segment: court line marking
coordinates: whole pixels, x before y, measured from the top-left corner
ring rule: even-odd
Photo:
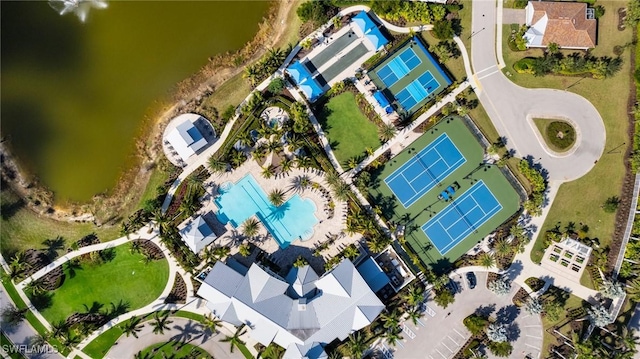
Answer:
[[[455,200],[444,209],[422,226],[421,228],[430,240],[432,239],[427,235],[426,231],[437,223],[444,231],[451,241],[442,248],[440,248],[432,240],[432,242],[441,255],[445,254],[451,249],[464,240],[470,233],[470,229],[479,227],[487,221],[503,208],[501,203],[497,199],[493,193],[486,185],[483,180],[481,180],[464,193],[461,197]],[[457,213],[462,216],[449,226],[445,227],[440,220],[457,207],[457,202],[461,202],[469,198],[473,198],[476,205],[464,213],[469,213],[479,207],[484,214],[481,220],[477,221],[460,235],[454,239],[451,235],[448,230],[457,224],[460,220],[464,220],[464,216],[461,212]],[[487,212],[480,206],[474,195],[478,189],[486,188],[497,203],[497,205]],[[440,250],[444,250],[444,253]]]
[[[457,146],[451,139],[445,131],[429,144],[384,179],[385,184],[389,187],[404,208],[408,208],[429,191],[434,188],[434,184],[447,177],[466,162],[466,158],[462,153]],[[432,179],[431,183],[425,183],[421,191],[416,191],[411,183],[433,166],[427,166],[423,163],[419,164],[426,169],[421,172],[410,181],[404,174],[405,170],[415,163],[425,157],[427,153],[433,151],[440,157],[436,162],[442,160],[447,167],[441,174],[437,176],[429,173],[429,177]],[[411,189],[415,192],[405,201],[401,200],[396,192],[390,184],[401,174],[407,184],[411,185]],[[454,165],[451,167],[438,150],[438,146],[448,140],[459,156]]]

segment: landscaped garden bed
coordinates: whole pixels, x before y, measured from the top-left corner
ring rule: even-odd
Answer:
[[[110,260],[101,262],[77,261],[69,261],[63,267],[65,277],[64,284],[50,293],[50,299],[45,306],[38,308],[46,319],[50,322],[65,320],[74,313],[82,313],[87,312],[87,307],[98,307],[100,312],[106,310],[111,304],[124,303],[128,310],[137,309],[151,302],[161,294],[168,278],[168,265],[165,259],[146,262],[144,255],[137,253],[131,253],[128,244],[115,247]]]
[[[526,284],[531,288],[532,292],[536,292],[540,290],[544,287],[545,283],[544,281],[538,278],[534,277],[530,277],[525,280]]]
[[[182,304],[186,303],[187,292],[187,288],[183,278],[179,275],[176,275],[173,286],[171,291],[168,295],[164,302],[167,303],[178,304]]]
[[[576,132],[572,125],[565,121],[553,119],[534,118],[533,120],[537,128],[548,146],[553,150],[557,152],[564,152],[570,149],[575,144],[576,138]]]

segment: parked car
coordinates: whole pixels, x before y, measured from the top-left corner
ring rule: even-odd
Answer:
[[[459,293],[459,289],[457,284],[454,280],[450,280],[446,285],[446,287],[451,293],[455,294]]]
[[[466,275],[467,282],[470,289],[474,289],[477,283],[477,280],[475,274],[472,272],[468,272]]]

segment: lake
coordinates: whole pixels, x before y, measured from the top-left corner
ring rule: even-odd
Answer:
[[[140,133],[145,115],[153,113],[175,84],[200,69],[210,56],[238,49],[255,35],[260,21],[266,14],[270,3],[265,1],[248,2],[244,1],[110,1],[107,9],[91,10],[84,24],[74,14],[58,15],[46,2],[26,1],[1,1],[0,5],[1,21],[0,41],[2,51],[0,112],[2,135],[24,169],[38,177],[43,184],[54,191],[57,203],[89,201],[93,195],[112,189],[124,169],[133,163],[134,137]]]

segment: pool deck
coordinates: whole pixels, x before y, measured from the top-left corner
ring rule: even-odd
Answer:
[[[250,241],[270,255],[277,264],[291,264],[300,254],[311,253],[321,244],[326,241],[333,235],[338,237],[334,244],[322,252],[325,260],[337,255],[343,248],[361,239],[361,235],[357,234],[350,236],[344,233],[346,226],[347,203],[334,200],[335,204],[333,217],[329,218],[327,207],[328,199],[321,191],[310,188],[300,192],[291,189],[293,181],[299,176],[307,176],[311,181],[319,183],[323,187],[328,190],[328,186],[321,171],[311,170],[294,169],[287,175],[280,174],[267,180],[261,175],[262,169],[256,161],[250,159],[238,168],[230,172],[211,175],[205,182],[205,187],[209,192],[203,197],[203,206],[199,213],[216,212],[218,209],[214,201],[215,193],[210,192],[211,184],[219,186],[226,182],[236,183],[250,172],[266,194],[275,189],[282,189],[286,191],[285,200],[289,200],[293,195],[298,194],[304,199],[309,199],[313,201],[317,209],[314,214],[319,221],[313,228],[314,233],[307,241],[295,240],[285,249],[281,249],[262,224],[257,238]],[[225,227],[226,232],[214,241],[212,245],[230,246],[232,255],[238,251],[239,244],[238,238],[242,228],[235,229],[228,223]]]

